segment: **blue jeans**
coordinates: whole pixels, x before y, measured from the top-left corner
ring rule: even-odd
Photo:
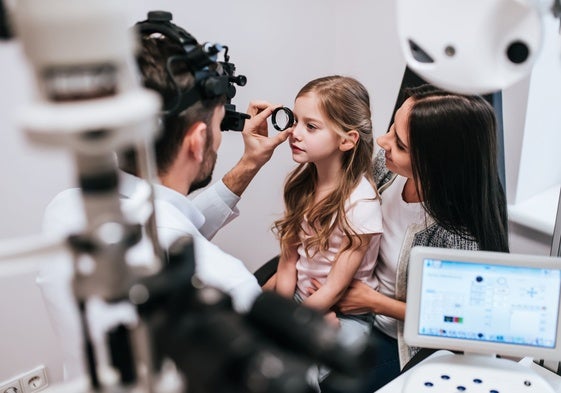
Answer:
[[[371,339],[374,340],[376,347],[375,353],[373,358],[369,360],[370,365],[367,372],[361,378],[361,379],[351,392],[347,387],[344,391],[335,386],[337,383],[332,383],[332,376],[328,376],[320,385],[321,393],[372,393],[379,389],[397,377],[400,373],[400,365],[398,351],[397,340],[394,339],[379,331],[376,327],[372,327]]]
[[[370,335],[372,330],[371,315],[369,314],[362,315],[338,315],[340,326],[338,333],[340,343],[347,348],[353,348],[370,339]],[[324,366],[319,366],[319,383],[329,376],[330,369]]]
[[[340,323],[340,327],[338,331],[338,339],[345,347],[350,348],[360,344],[369,339],[370,334],[373,329],[373,314],[347,315],[341,314],[337,314]],[[319,382],[323,381],[330,374],[330,369],[322,365],[318,365],[317,377]],[[293,297],[295,301],[301,304],[304,300],[296,291]]]

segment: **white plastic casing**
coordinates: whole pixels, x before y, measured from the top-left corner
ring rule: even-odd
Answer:
[[[494,92],[509,86],[529,74],[533,64],[540,50],[542,41],[542,25],[541,16],[545,8],[544,1],[527,0],[397,0],[398,33],[401,47],[407,63],[410,68],[428,82],[447,90],[469,94],[480,94]],[[529,50],[528,56],[524,62],[513,63],[507,56],[507,50],[513,42],[523,42]],[[434,60],[430,63],[416,60],[410,48],[410,40],[414,42]]]

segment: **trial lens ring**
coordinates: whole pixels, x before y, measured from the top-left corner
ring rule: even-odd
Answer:
[[[275,129],[279,131],[283,131],[293,126],[294,124],[294,115],[291,109],[287,107],[277,107],[272,113],[271,117],[272,123]]]

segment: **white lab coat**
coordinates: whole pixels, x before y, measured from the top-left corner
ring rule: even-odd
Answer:
[[[256,297],[261,293],[261,289],[253,275],[241,261],[226,253],[208,240],[223,226],[238,215],[235,205],[239,199],[220,181],[203,191],[192,200],[177,192],[161,185],[155,185],[155,201],[158,235],[162,246],[167,247],[178,237],[189,235],[193,237],[194,241],[197,276],[204,284],[218,288],[232,297],[234,308],[240,312],[248,311]],[[37,281],[40,287],[56,332],[61,340],[65,363],[65,379],[71,379],[84,374],[84,364],[82,352],[82,337],[76,304],[73,297],[71,282],[73,269],[71,261],[65,260],[47,265],[40,271]],[[44,231],[65,235],[84,229],[86,222],[80,189],[70,189],[62,192],[53,199],[46,209],[44,219]],[[88,314],[94,340],[99,340],[104,331],[116,324],[116,321],[134,323],[136,314],[130,305],[123,304],[109,308],[94,302]],[[130,208],[137,205],[136,197],[146,186],[143,180],[123,172],[120,177],[119,191],[121,195],[123,208],[129,215],[138,209]]]

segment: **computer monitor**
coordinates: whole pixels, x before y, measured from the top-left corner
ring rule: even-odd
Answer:
[[[559,322],[561,286],[561,258],[492,252],[456,250],[424,247],[414,247],[411,252],[408,276],[408,283],[404,338],[408,345],[422,347],[448,349],[474,353],[504,355],[542,359],[561,360],[561,327]]]

